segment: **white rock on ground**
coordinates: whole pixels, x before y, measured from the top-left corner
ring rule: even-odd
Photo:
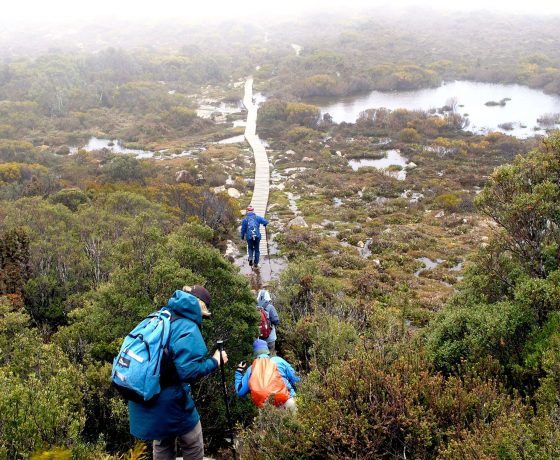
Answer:
[[[287,227],[290,228],[294,227],[295,226],[304,227],[308,227],[308,225],[305,221],[303,217],[299,216],[296,217],[288,222]]]
[[[233,198],[238,199],[241,197],[241,193],[235,188],[231,187],[227,189],[227,191],[228,195]]]
[[[177,172],[175,176],[175,179],[177,183],[187,182],[189,177],[189,172],[186,170],[181,170]]]

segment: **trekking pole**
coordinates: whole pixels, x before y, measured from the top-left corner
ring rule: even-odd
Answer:
[[[266,238],[265,238],[267,250],[267,257],[269,265],[270,273],[270,279],[272,279],[273,271],[271,261],[270,252],[270,248],[268,236],[268,232],[266,232],[265,235]]]
[[[223,340],[218,340],[216,343],[220,353],[220,361],[221,377],[223,390],[224,400],[226,408],[226,414],[231,438],[231,442],[235,460],[237,458],[235,449],[234,436],[233,424],[230,411],[229,405],[229,401],[227,392],[227,388],[225,376],[225,372],[222,353],[223,352],[224,344]]]

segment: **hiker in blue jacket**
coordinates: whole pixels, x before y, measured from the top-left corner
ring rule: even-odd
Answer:
[[[267,343],[271,355],[274,356],[276,352],[275,347],[275,343],[277,339],[276,327],[279,323],[279,316],[272,302],[272,298],[268,290],[268,283],[263,283],[257,297],[257,308],[262,308],[266,313],[271,325],[271,331],[268,337],[263,338]]]
[[[204,455],[203,437],[200,419],[191,394],[190,384],[211,373],[219,367],[220,353],[217,349],[212,357],[206,357],[208,351],[201,334],[202,318],[210,315],[208,308],[211,298],[207,290],[201,286],[185,287],[181,290],[177,290],[169,300],[168,307],[173,312],[168,354],[164,355],[160,379],[161,391],[154,399],[146,402],[129,401],[130,432],[136,437],[143,440],[153,440],[153,460],[176,460],[176,438],[178,437],[184,459],[202,460]],[[227,364],[227,354],[222,351],[223,362]]]
[[[253,344],[253,351],[255,359],[262,358],[271,360],[276,364],[278,371],[288,390],[290,398],[282,407],[295,412],[296,408],[295,398],[296,390],[295,386],[300,380],[292,366],[282,358],[277,356],[271,357],[266,342],[260,339],[256,339]],[[238,364],[235,374],[235,390],[238,397],[242,397],[246,395],[251,391],[249,383],[251,377],[252,365],[244,372],[246,364],[243,362]]]
[[[260,255],[260,239],[261,241],[260,225],[266,226],[269,222],[263,217],[256,215],[252,206],[248,206],[246,215],[242,222],[240,238],[247,241],[249,265],[258,268],[258,266]]]

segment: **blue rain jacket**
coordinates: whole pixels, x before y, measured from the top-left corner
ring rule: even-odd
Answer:
[[[270,222],[263,217],[257,215],[253,212],[248,212],[242,222],[241,231],[240,236],[241,240],[245,240],[247,235],[248,219],[251,216],[256,216],[257,223],[258,225],[256,235],[257,239],[261,239],[260,225],[266,226]]]
[[[133,436],[143,440],[159,440],[188,433],[196,426],[200,419],[191,394],[190,384],[211,373],[218,367],[218,362],[212,358],[206,358],[208,351],[201,334],[202,316],[200,306],[196,297],[188,293],[177,290],[169,301],[168,305],[173,315],[178,318],[172,321],[169,345],[169,356],[175,366],[170,368],[174,376],[168,385],[163,384],[164,376],[162,367],[162,391],[152,400],[141,403],[129,401],[128,405],[129,409],[130,431]]]
[[[257,356],[257,358],[270,359],[276,363],[279,373],[287,387],[291,397],[296,396],[295,384],[301,380],[296,374],[295,371],[289,363],[282,358],[277,356],[271,357],[268,354],[264,353]],[[250,392],[249,381],[251,374],[251,370],[252,366],[249,366],[244,375],[241,370],[237,369],[235,373],[235,389],[238,396],[242,397],[246,395]]]

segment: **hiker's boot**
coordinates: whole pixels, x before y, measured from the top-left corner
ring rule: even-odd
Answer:
[[[249,260],[249,266],[253,266],[253,260]]]

